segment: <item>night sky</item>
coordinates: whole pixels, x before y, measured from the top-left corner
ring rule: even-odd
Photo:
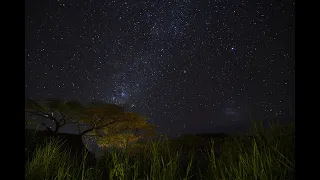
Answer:
[[[291,0],[222,0],[208,1],[186,0],[173,1],[165,0],[144,1],[122,0],[117,1],[89,0],[27,0],[26,4],[25,39],[25,96],[40,100],[50,97],[83,101],[98,100],[119,104],[126,104],[127,111],[135,111],[150,118],[149,121],[157,124],[159,133],[174,135],[183,133],[208,132],[236,126],[238,124],[248,123],[250,118],[255,120],[270,119],[284,119],[294,117],[294,76],[295,72],[294,47],[294,11],[295,3]]]

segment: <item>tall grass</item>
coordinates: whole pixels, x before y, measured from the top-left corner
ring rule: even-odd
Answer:
[[[253,137],[245,136],[237,136],[230,139],[223,144],[222,151],[222,157],[217,161],[213,152],[214,146],[214,142],[211,142],[211,150],[208,156],[210,160],[208,171],[209,175],[213,177],[212,179],[218,178],[219,179],[257,179],[261,180],[286,179],[293,179],[295,166],[294,149],[294,132],[295,128],[294,125],[284,128],[277,124],[271,124],[271,131],[267,133],[262,127],[258,127],[254,123],[254,129],[255,133]]]
[[[88,168],[85,163],[86,161],[87,153],[84,153],[83,158],[80,162],[77,157],[81,157],[76,154],[72,155],[70,151],[63,149],[62,147],[64,143],[60,140],[53,140],[49,139],[46,144],[47,145],[37,147],[32,157],[28,157],[27,161],[25,165],[25,179],[30,180],[38,180],[42,179],[51,180],[70,180],[99,179],[100,174],[99,168]]]
[[[127,146],[123,149],[117,149],[111,152],[105,152],[105,156],[99,160],[96,166],[92,167],[86,165],[86,154],[79,156],[71,156],[70,151],[66,151],[60,147],[63,142],[57,141],[49,141],[46,146],[38,147],[33,156],[27,161],[25,169],[25,175],[26,179],[45,179],[49,180],[72,179],[98,179],[121,180],[179,180],[198,179],[213,180],[217,179],[222,180],[281,180],[294,179],[295,164],[294,153],[294,134],[295,126],[281,127],[279,124],[271,125],[271,131],[265,131],[262,127],[254,126],[254,135],[235,136],[224,141],[222,147],[216,147],[215,141],[212,140],[206,154],[199,156],[198,150],[191,149],[188,156],[183,155],[181,149],[172,148],[173,146],[172,142],[168,139],[164,141],[149,141],[142,145]],[[206,156],[206,163],[200,163],[200,156]],[[216,149],[220,149],[222,152],[220,156],[216,156]],[[77,159],[82,157],[80,164]]]

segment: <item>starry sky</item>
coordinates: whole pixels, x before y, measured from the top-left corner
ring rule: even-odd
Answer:
[[[50,97],[78,100],[83,103],[92,100],[101,100],[112,103],[126,104],[126,110],[137,112],[148,117],[150,122],[157,124],[158,132],[173,135],[184,133],[205,132],[226,128],[249,122],[250,119],[285,119],[294,117],[294,85],[295,63],[294,53],[295,1],[291,0],[216,0],[208,1],[186,0],[173,1],[167,0],[142,1],[126,0],[109,1],[97,0],[27,0],[25,6],[26,10],[25,25],[25,95],[38,100]]]

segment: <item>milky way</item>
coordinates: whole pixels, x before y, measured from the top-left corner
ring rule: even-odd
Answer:
[[[198,1],[189,0],[173,1],[146,1],[58,0],[29,0],[26,4],[26,42],[25,57],[26,79],[26,96],[37,99],[55,97],[63,99],[75,99],[85,102],[95,99],[118,104],[125,104],[128,110],[137,112],[148,117],[150,121],[157,124],[159,132],[171,134],[187,133],[197,130],[207,131],[246,122],[250,119],[281,119],[294,116],[294,17],[294,1],[288,0],[281,1],[233,0]]]

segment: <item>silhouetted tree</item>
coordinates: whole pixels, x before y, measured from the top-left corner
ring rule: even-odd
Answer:
[[[79,118],[79,112],[85,108],[78,102],[76,101],[61,101],[58,99],[51,98],[42,102],[38,102],[34,100],[28,98],[25,102],[25,111],[27,116],[40,117],[50,120],[55,123],[55,129],[53,130],[46,122],[42,122],[41,125],[49,131],[54,133],[58,133],[59,129],[65,125],[69,123],[77,123],[77,122]],[[27,118],[25,118],[29,120],[31,119]]]
[[[107,147],[114,145],[121,147],[128,143],[133,142],[145,137],[154,136],[156,133],[154,125],[148,123],[146,118],[132,112],[125,112],[123,106],[97,101],[92,102],[84,106],[80,103],[76,101],[66,101],[64,102],[57,99],[53,99],[51,98],[41,103],[30,99],[26,100],[26,111],[28,115],[42,117],[51,120],[55,123],[55,129],[53,130],[44,122],[41,123],[47,130],[54,133],[58,133],[59,129],[65,125],[71,123],[76,123],[79,131],[78,136],[93,136],[96,138],[99,145]]]

